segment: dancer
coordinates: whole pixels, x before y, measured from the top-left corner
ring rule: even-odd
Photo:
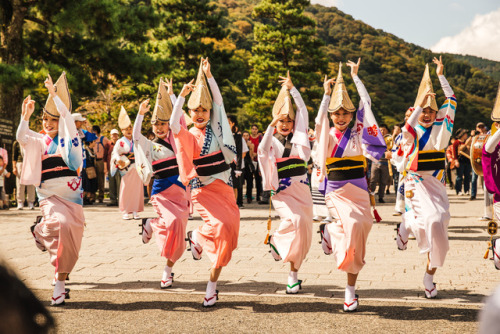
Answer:
[[[405,200],[404,199],[404,180],[405,176],[404,173],[399,173],[398,171],[398,175],[396,187],[396,201],[393,216],[400,216],[403,214],[405,206],[404,205]],[[396,162],[392,162],[392,156],[399,150],[402,138],[402,133],[400,128],[398,133],[396,135],[396,130],[393,134],[393,147],[391,151],[390,158],[390,163],[396,167]],[[409,107],[405,113],[404,121],[403,126],[411,115],[415,108]]]
[[[484,196],[488,196],[488,192],[493,194],[493,210],[496,221],[500,223],[500,123],[495,122],[492,127],[492,133],[494,132],[487,140],[483,148],[482,160],[483,174],[487,192],[485,191]],[[492,248],[495,268],[500,270],[500,238],[492,239]],[[497,98],[496,108],[500,111],[500,94]]]
[[[332,223],[320,225],[323,252],[328,255],[333,253],[338,269],[347,273],[347,284],[345,292],[344,311],[348,312],[355,311],[359,304],[358,296],[355,292],[355,284],[359,273],[365,263],[366,241],[372,226],[373,219],[370,210],[370,201],[367,181],[365,177],[366,162],[365,157],[376,161],[382,157],[387,149],[371,109],[371,100],[365,87],[357,75],[360,63],[360,58],[357,63],[350,61],[346,64],[351,68],[351,75],[356,85],[360,100],[360,104],[356,114],[355,124],[352,128],[348,127],[353,118],[353,114],[356,110],[347,93],[342,74],[342,64],[340,64],[337,80],[332,93],[331,86],[335,80],[325,78],[324,85],[325,92],[316,121],[316,132],[319,139],[318,150],[318,160],[323,162],[321,166],[322,179],[326,177],[323,186],[326,196],[326,204],[332,215],[340,218]],[[335,127],[330,129],[327,113],[328,111]]]
[[[452,89],[443,74],[444,68],[441,58],[432,60],[437,66],[436,72],[446,97],[444,104],[438,109],[427,64],[415,104],[415,109],[403,128],[401,144],[392,159],[400,173],[405,173],[404,183],[406,212],[402,217],[402,223],[397,229],[397,234],[396,238],[398,249],[403,250],[407,249],[408,236],[412,234],[416,239],[421,253],[428,256],[425,275],[423,280],[426,298],[435,298],[437,294],[437,289],[433,279],[436,269],[443,266],[449,247],[447,227],[450,219],[449,204],[445,184],[445,149],[448,144],[452,132],[457,102]]]
[[[236,147],[224,108],[222,97],[216,82],[212,75],[208,58],[202,60],[195,85],[190,82],[184,86],[175,104],[170,123],[170,127],[174,134],[181,182],[186,186],[191,180],[191,192],[192,202],[205,223],[194,230],[188,232],[188,239],[194,260],[199,260],[204,250],[207,254],[212,264],[203,305],[207,307],[213,306],[218,298],[216,287],[222,268],[228,264],[231,258],[233,250],[237,247],[240,221],[240,217],[232,187],[229,164],[236,158]],[[194,126],[188,131],[181,126],[180,120],[183,116],[182,108],[186,96],[193,91],[188,102],[188,107]],[[213,100],[206,84],[205,75],[208,79]]]
[[[281,221],[279,227],[269,239],[272,257],[277,261],[290,262],[290,268],[286,293],[295,295],[301,288],[301,280],[298,280],[298,271],[310,248],[312,237],[312,221],[313,215],[312,208],[313,204],[307,174],[307,162],[310,157],[311,150],[308,137],[308,112],[299,92],[295,87],[288,72],[286,77],[279,77],[282,88],[273,107],[273,120],[267,129],[258,149],[258,160],[263,182],[263,190],[274,190],[275,194],[271,199],[274,207],[280,216]],[[291,94],[297,106],[297,114],[295,114],[290,95]]]
[[[142,243],[148,243],[154,233],[157,244],[160,250],[161,256],[167,259],[160,284],[161,289],[172,287],[173,280],[172,267],[181,256],[185,249],[185,231],[189,214],[188,201],[185,187],[179,180],[179,173],[176,156],[176,149],[172,133],[169,128],[169,122],[172,112],[173,105],[176,100],[172,86],[172,79],[165,82],[160,79],[156,103],[151,119],[152,129],[155,135],[155,139],[151,141],[141,134],[141,130],[144,114],[150,110],[149,99],[141,103],[138,115],[135,122],[133,135],[137,172],[146,186],[153,176],[153,183],[151,195],[151,202],[158,216],[157,218],[142,218]],[[184,122],[181,126],[186,127]],[[181,118],[181,123],[185,119]]]
[[[320,192],[319,189],[321,183],[320,180],[321,172],[320,163],[317,159],[317,153],[316,155],[318,144],[315,134],[309,139],[314,141],[313,146],[311,150],[311,158],[312,162],[311,171],[311,191],[313,203],[313,221],[320,221],[326,223],[332,222],[334,218],[330,214],[325,201],[325,197],[324,193]],[[314,133],[314,129],[310,131]]]
[[[118,140],[115,145],[112,152],[110,164],[110,172],[112,178],[119,171],[121,178],[119,201],[119,208],[123,215],[123,220],[140,219],[138,212],[144,211],[144,189],[142,181],[137,172],[135,165],[135,160],[133,140],[133,130],[130,118],[122,105],[120,112],[118,122],[119,127],[122,132],[123,137]]]
[[[29,120],[34,110],[35,101],[29,96],[23,101],[22,110],[22,116],[17,133],[17,140],[25,152],[25,156],[21,173],[21,183],[27,185],[35,185],[40,205],[42,216],[37,217],[37,221],[31,229],[37,247],[43,251],[48,251],[51,259],[51,264],[55,267],[56,279],[51,304],[55,306],[64,304],[69,297],[69,289],[65,289],[65,280],[74,267],[78,258],[82,239],[85,221],[84,219],[81,180],[79,173],[83,165],[81,142],[73,119],[70,114],[71,106],[71,100],[64,72],[54,86],[50,74],[44,83],[49,93],[49,97],[43,110],[42,123],[45,135],[29,130]]]

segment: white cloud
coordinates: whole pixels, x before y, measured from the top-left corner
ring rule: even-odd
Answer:
[[[493,60],[500,61],[500,7],[499,9],[484,15],[476,15],[471,24],[455,36],[444,37],[430,49],[434,52],[444,52],[460,54],[465,54],[477,56]]]
[[[338,6],[338,5],[340,2],[340,0],[311,0],[311,3],[314,4],[319,4],[327,7]]]

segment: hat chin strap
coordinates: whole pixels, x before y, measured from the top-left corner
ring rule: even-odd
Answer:
[[[58,131],[58,129],[56,130],[54,130],[46,132],[47,135],[51,136],[51,137],[55,137],[56,136],[52,136],[50,135],[57,135]]]
[[[428,128],[434,124],[434,122],[425,123],[420,121],[418,121],[419,125],[420,125],[425,128]]]
[[[194,122],[194,124],[202,126],[204,126],[208,124],[208,120],[204,122]]]

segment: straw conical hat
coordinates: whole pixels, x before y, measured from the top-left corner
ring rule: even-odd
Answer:
[[[190,97],[188,101],[188,109],[193,110],[201,106],[202,107],[207,110],[212,110],[212,98],[209,91],[208,87],[202,67],[202,63],[200,63],[200,67],[195,84],[195,88]]]
[[[160,81],[155,105],[151,120],[151,123],[154,124],[158,121],[166,122],[170,120],[173,108],[171,100],[164,82],[161,77]]]
[[[494,121],[500,121],[500,82],[497,94],[496,99],[491,115],[491,119]]]
[[[66,76],[65,72],[63,72],[54,85],[56,90],[56,94],[62,101],[66,106],[70,113],[72,109],[72,104]],[[61,117],[58,111],[50,93],[43,111],[53,117]]]
[[[295,117],[295,111],[294,111],[289,90],[286,86],[283,86],[280,91],[272,110],[273,119],[280,118],[283,116],[287,116],[294,121]]]
[[[328,110],[330,112],[334,112],[342,108],[347,111],[352,112],[357,111],[353,104],[349,96],[343,79],[342,72],[342,63],[339,63],[339,70],[338,75],[331,97],[331,99]]]
[[[419,106],[419,104],[421,100],[429,91],[433,93],[434,93],[432,82],[430,76],[428,63],[426,65],[423,77],[419,87],[418,93],[417,97],[415,101],[415,107]],[[424,109],[428,107],[429,107],[433,110],[438,111],[438,107],[436,102],[435,97],[428,97],[425,106],[423,107]]]
[[[118,120],[118,124],[120,129],[125,129],[131,126],[131,121],[127,113],[127,112],[123,106],[121,106],[120,114],[119,115]]]

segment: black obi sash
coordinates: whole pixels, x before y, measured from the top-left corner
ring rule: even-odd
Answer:
[[[52,157],[48,157],[42,160],[42,173],[41,180],[42,182],[51,179],[62,177],[77,177],[78,175],[77,171],[70,170],[68,166],[65,163],[61,156],[53,156]]]
[[[418,165],[417,170],[419,171],[440,170],[445,169],[445,151],[418,151]]]
[[[363,178],[365,175],[365,165],[366,161],[363,156],[352,156],[354,157],[336,158],[328,158],[326,162],[326,168],[328,176],[328,180],[333,181],[343,181],[347,180]]]
[[[295,176],[300,176],[306,174],[307,170],[305,161],[297,157],[289,157],[283,158],[278,160],[276,164],[278,172],[278,179],[289,178]]]
[[[155,161],[152,163],[153,173],[153,178],[156,179],[161,179],[168,178],[175,175],[179,175],[179,171],[178,164],[175,156],[170,158],[168,158],[160,160]]]
[[[214,153],[193,159],[193,162],[198,176],[208,176],[223,172],[231,168],[225,161],[224,154],[223,156],[222,150]]]

